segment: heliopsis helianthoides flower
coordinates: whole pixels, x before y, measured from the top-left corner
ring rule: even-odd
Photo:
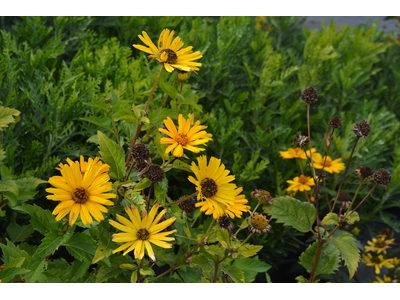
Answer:
[[[395,257],[391,259],[389,259],[391,264],[393,264],[395,266],[400,265],[400,259],[396,257]]]
[[[376,281],[373,281],[373,283],[397,283],[397,280],[393,280],[389,277],[385,275],[383,277],[383,281],[380,277],[376,277]]]
[[[315,184],[313,179],[314,178],[303,175],[301,175],[296,177],[292,180],[287,180],[286,182],[290,184],[290,185],[287,189],[288,192],[294,192],[295,194],[299,191],[301,192],[305,191],[309,191],[311,190],[311,186],[314,186]]]
[[[380,269],[384,266],[388,268],[393,268],[394,266],[389,259],[385,260],[382,255],[374,256],[373,256],[369,253],[366,254],[368,255],[363,254],[362,259],[363,262],[368,266],[372,266],[375,268],[375,272],[376,274],[380,274]]]
[[[101,213],[109,211],[102,205],[115,205],[108,199],[116,198],[116,194],[108,193],[112,188],[112,184],[108,175],[104,173],[110,166],[98,162],[98,159],[90,160],[86,164],[81,156],[81,163],[67,159],[69,165],[64,165],[60,164],[60,171],[62,176],[52,176],[48,182],[55,188],[49,188],[45,190],[53,195],[47,195],[47,199],[55,201],[62,201],[56,207],[52,214],[56,215],[56,221],[60,220],[69,213],[69,225],[72,226],[76,221],[79,215],[84,224],[93,223],[92,215],[98,222],[105,219]]]
[[[197,158],[198,162],[197,166],[195,162],[192,162],[191,169],[197,178],[190,176],[189,175],[188,180],[196,185],[196,190],[199,192],[197,196],[198,201],[205,201],[208,206],[208,210],[211,208],[214,219],[224,215],[225,210],[235,206],[235,200],[237,200],[238,192],[237,186],[230,182],[235,179],[235,175],[229,175],[230,171],[225,169],[224,164],[221,164],[221,160],[211,156],[208,166],[206,156],[201,156]],[[238,200],[242,201],[241,196]]]
[[[331,173],[336,172],[334,173],[339,173],[340,171],[345,169],[345,164],[340,162],[341,158],[334,160],[329,156],[327,156],[325,164],[324,171]],[[314,153],[312,157],[314,162],[314,167],[317,169],[322,169],[324,164],[325,158],[326,157],[322,157],[322,155],[318,153]]]
[[[133,206],[132,208],[126,207],[125,210],[131,220],[117,214],[117,220],[121,223],[111,220],[109,221],[111,225],[122,231],[122,233],[113,234],[113,242],[126,243],[113,251],[115,253],[127,249],[123,254],[124,256],[131,251],[134,250],[135,259],[143,259],[145,252],[145,248],[150,258],[154,261],[156,260],[151,244],[151,243],[163,248],[170,248],[173,246],[165,241],[174,241],[175,239],[167,236],[177,231],[176,230],[160,232],[172,224],[177,219],[174,217],[158,223],[167,211],[165,209],[159,213],[156,218],[157,211],[159,207],[159,203],[156,203],[151,209],[149,214],[144,210],[141,217],[137,208]]]
[[[200,51],[193,52],[191,46],[181,49],[184,44],[178,36],[172,41],[173,36],[175,32],[165,28],[160,35],[158,42],[158,46],[155,46],[151,39],[145,31],[142,32],[143,35],[138,36],[147,47],[140,45],[133,45],[133,47],[150,54],[147,58],[156,58],[159,62],[164,64],[165,69],[169,72],[173,72],[175,68],[184,71],[197,71],[202,64],[194,61],[202,57]]]
[[[306,154],[302,148],[297,147],[295,148],[289,148],[288,151],[279,151],[280,155],[283,159],[289,159],[296,158],[307,159]],[[312,148],[311,151],[313,154],[313,156],[316,151],[316,148]],[[307,153],[308,157],[310,157],[310,150],[308,150]]]
[[[212,135],[203,130],[207,128],[207,126],[201,125],[199,120],[194,123],[193,127],[191,127],[190,115],[188,120],[186,120],[180,113],[178,120],[179,126],[177,130],[175,125],[170,117],[163,121],[167,129],[159,128],[159,131],[169,136],[169,138],[165,137],[161,138],[160,142],[163,144],[172,144],[166,148],[165,153],[170,153],[174,148],[173,155],[180,158],[183,154],[183,149],[186,149],[195,153],[200,153],[198,152],[203,151],[206,149],[197,147],[199,145],[205,145],[208,141],[212,140]]]
[[[234,204],[229,207],[229,208],[224,205],[220,204],[219,205],[226,215],[233,219],[236,217],[241,219],[243,212],[249,211],[250,207],[251,206],[245,205],[249,202],[248,201],[243,194],[241,196],[240,194],[243,190],[242,186],[241,188],[236,189],[237,193],[237,196],[235,196]],[[201,211],[205,212],[206,215],[210,215],[213,214],[213,218],[215,218],[216,219],[220,217],[217,215],[217,211],[214,207],[210,207],[210,206],[207,201],[197,202],[196,207],[201,207]]]
[[[370,245],[365,247],[366,252],[373,251],[373,252],[377,252],[378,254],[382,252],[385,254],[386,254],[386,249],[390,248],[391,246],[389,245],[394,244],[394,239],[386,240],[384,239],[386,238],[377,238],[379,239],[373,238],[372,241],[368,241],[366,242]]]

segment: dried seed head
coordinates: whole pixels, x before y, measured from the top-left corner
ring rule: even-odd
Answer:
[[[228,230],[228,232],[231,232],[234,226],[234,225],[230,219],[230,218],[224,215],[225,216],[222,216],[217,219],[216,220],[219,227],[225,230]]]
[[[165,175],[165,173],[163,169],[160,166],[156,165],[151,165],[145,173],[144,171],[143,177],[147,178],[153,183],[160,182],[164,179]]]
[[[187,214],[191,214],[195,211],[196,207],[195,208],[196,200],[192,197],[184,201],[178,203],[179,208],[184,212]],[[187,195],[183,196],[178,200],[180,200],[187,197]]]
[[[391,175],[389,171],[385,169],[380,169],[374,173],[374,179],[375,183],[381,185],[383,188],[391,183]]]
[[[367,137],[370,131],[370,125],[368,121],[364,120],[362,120],[354,125],[353,130],[356,136],[361,137],[367,138],[365,137]]]
[[[147,167],[151,164],[152,160],[151,159],[151,154],[147,146],[142,143],[141,143],[134,145],[131,150],[132,156],[134,160],[134,165],[132,166],[136,169],[140,171]]]
[[[318,99],[317,100],[318,95],[317,90],[313,87],[307,87],[303,92],[301,96],[302,100],[307,103],[315,103]]]
[[[260,202],[264,204],[268,203],[271,204],[272,204],[273,199],[268,191],[263,190],[259,189],[261,190],[256,189],[256,190],[251,192],[251,196],[252,198],[256,198],[260,197]]]
[[[340,202],[350,201],[349,200],[349,196],[347,192],[345,191],[343,191],[339,193],[337,201],[338,200]]]
[[[293,139],[293,143],[294,145],[298,144],[301,147],[305,146],[308,142],[309,140],[308,136],[302,136],[300,132],[297,132],[295,138]]]
[[[339,117],[335,116],[331,118],[328,124],[329,127],[334,128],[340,128],[342,124],[342,120]]]
[[[373,174],[373,169],[371,167],[367,166],[363,166],[359,168],[360,174],[361,177],[364,178],[371,178]]]
[[[268,223],[268,221],[265,216],[261,215],[256,212],[248,218],[248,226],[249,232],[255,235],[261,235],[269,232],[271,228],[271,227]]]

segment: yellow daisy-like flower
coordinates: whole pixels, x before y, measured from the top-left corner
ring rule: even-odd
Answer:
[[[384,274],[384,279],[382,280],[381,278],[377,277],[376,276],[376,281],[373,281],[373,283],[397,283],[397,280],[393,280],[389,277],[385,275]]]
[[[227,215],[234,220],[235,216],[240,219],[242,216],[243,212],[250,210],[250,206],[246,205],[248,201],[249,200],[245,199],[245,195],[239,195],[243,190],[242,186],[236,190],[237,192],[237,196],[236,196],[234,201],[234,205],[232,205],[228,208],[219,204],[221,208],[224,212]],[[206,215],[210,215],[212,214],[215,219],[219,218],[219,217],[216,212],[217,210],[214,208],[209,206],[208,202],[207,201],[203,201],[198,203],[194,206],[199,207],[201,207],[201,211],[205,212]]]
[[[62,202],[57,205],[52,214],[57,216],[56,221],[60,220],[69,213],[69,225],[72,226],[76,221],[79,215],[84,224],[93,223],[92,215],[98,222],[105,219],[101,213],[109,211],[102,205],[114,205],[114,203],[108,199],[116,198],[116,194],[106,193],[112,189],[112,184],[108,175],[104,173],[110,166],[98,162],[98,158],[87,163],[81,158],[81,165],[78,161],[74,162],[67,158],[69,165],[60,164],[60,171],[62,176],[54,176],[50,178],[48,182],[55,188],[49,188],[45,190],[53,195],[45,196],[50,200]]]
[[[224,164],[221,164],[221,160],[211,156],[208,166],[206,156],[201,156],[197,158],[198,162],[197,166],[195,162],[192,162],[191,170],[193,171],[197,179],[191,176],[187,177],[189,181],[196,185],[196,189],[199,193],[196,199],[206,201],[209,209],[216,210],[212,212],[214,218],[218,218],[224,214],[225,210],[235,206],[235,201],[238,194],[237,186],[230,182],[235,179],[235,175],[229,175],[230,171],[225,169]]]
[[[288,192],[294,192],[295,194],[299,191],[301,192],[305,191],[309,191],[311,190],[311,186],[314,186],[315,184],[313,179],[314,178],[303,175],[301,175],[296,177],[292,180],[287,180],[286,182],[290,184],[290,185],[287,189]]]
[[[159,203],[156,203],[152,208],[149,214],[144,210],[142,214],[142,219],[136,207],[131,208],[126,207],[125,210],[131,220],[117,214],[117,220],[121,223],[111,220],[109,221],[111,225],[124,232],[113,235],[113,241],[121,243],[126,243],[113,251],[115,253],[127,249],[123,254],[124,256],[131,251],[134,250],[135,259],[143,259],[145,252],[145,248],[150,258],[154,261],[156,260],[151,244],[151,243],[163,248],[171,248],[173,245],[164,241],[172,241],[176,239],[166,236],[177,231],[176,230],[160,232],[172,224],[176,220],[176,216],[158,223],[167,211],[165,209],[159,213],[156,218],[157,211],[159,207]]]
[[[340,162],[341,160],[340,158],[335,160],[334,160],[329,156],[327,156],[325,164],[324,171],[331,173],[336,172],[334,173],[339,173],[340,171],[345,169],[345,164]],[[325,158],[326,157],[322,157],[322,155],[318,153],[314,153],[312,157],[314,162],[314,167],[317,169],[322,169],[324,164]]]
[[[392,265],[393,264],[395,266],[400,265],[400,259],[396,257],[395,257],[391,259],[388,259]]]
[[[163,144],[172,144],[165,149],[165,153],[168,153],[174,149],[173,155],[180,158],[183,154],[183,149],[189,150],[195,153],[199,153],[200,151],[204,151],[205,149],[197,147],[199,145],[205,144],[212,139],[212,135],[203,130],[207,128],[207,126],[201,125],[199,120],[194,123],[193,127],[191,127],[191,116],[186,120],[180,113],[178,121],[179,127],[177,131],[175,125],[170,117],[163,121],[165,125],[168,130],[159,127],[159,131],[169,136],[171,138],[161,138],[160,142]]]
[[[385,238],[381,238],[377,239],[373,238],[372,241],[368,241],[369,246],[365,246],[365,248],[366,252],[373,251],[378,253],[378,254],[382,252],[385,254],[387,253],[386,249],[390,248],[391,246],[389,245],[394,244],[394,239],[389,240],[385,240]]]
[[[155,46],[151,39],[145,31],[142,32],[143,36],[139,34],[139,38],[149,47],[134,44],[133,47],[150,54],[148,58],[156,58],[159,62],[164,64],[165,69],[169,72],[173,72],[175,68],[184,71],[197,71],[202,64],[197,62],[192,62],[202,57],[200,51],[193,52],[191,46],[181,49],[184,44],[178,36],[172,41],[173,36],[175,32],[165,28],[160,35],[158,42],[158,46]]]
[[[391,260],[384,260],[382,255],[376,256],[373,257],[370,253],[367,253],[367,255],[363,254],[362,259],[363,262],[368,266],[372,266],[375,268],[375,272],[376,274],[380,274],[380,268],[382,268],[384,266],[388,268],[392,268],[395,266],[389,261]]]
[[[303,149],[302,149],[298,147],[296,148],[289,148],[288,151],[279,151],[280,155],[283,159],[288,159],[297,158],[306,159],[306,155]],[[317,151],[316,148],[312,148],[311,151],[313,154]],[[310,150],[308,150],[307,153],[308,157],[310,157]]]

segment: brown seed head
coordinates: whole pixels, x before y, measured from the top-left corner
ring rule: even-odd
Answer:
[[[340,128],[342,124],[342,120],[339,117],[335,116],[331,118],[328,124],[329,127],[334,128]]]
[[[307,103],[315,103],[318,99],[317,100],[318,95],[317,90],[313,87],[307,87],[303,92],[301,96],[302,100]]]
[[[230,218],[224,215],[217,219],[216,220],[219,227],[225,230],[228,230],[228,232],[231,232],[234,226],[234,225],[230,219]]]
[[[251,192],[251,196],[252,198],[256,198],[260,197],[260,203],[261,201],[264,205],[265,204],[267,203],[272,204],[273,199],[268,191],[267,191],[260,189],[261,190],[256,189],[256,190]]]
[[[195,211],[196,207],[195,208],[196,200],[192,197],[184,201],[178,203],[179,208],[184,212],[187,214],[191,214]],[[183,196],[178,200],[180,200],[187,197],[187,195]]]
[[[260,215],[256,212],[248,218],[248,226],[249,232],[255,235],[261,235],[269,232],[271,228],[271,227],[268,223],[268,221],[265,216],[261,215]]]
[[[165,175],[165,173],[163,169],[159,166],[157,165],[151,165],[145,173],[144,171],[143,177],[148,178],[152,183],[160,182],[164,179]]]
[[[360,173],[360,176],[363,178],[371,178],[373,174],[373,169],[371,167],[367,166],[363,166],[359,169]]]
[[[345,191],[343,191],[339,193],[337,200],[340,202],[344,202],[349,201],[349,196],[347,192]]]
[[[308,136],[302,136],[300,132],[297,132],[295,138],[293,139],[293,143],[294,145],[298,144],[301,147],[305,146],[308,142],[309,140]]]
[[[391,183],[391,175],[389,171],[385,169],[378,169],[380,170],[376,171],[373,178],[374,178],[375,183],[381,185],[383,188]]]
[[[147,146],[142,143],[141,143],[134,145],[131,150],[132,156],[134,160],[134,165],[133,167],[140,171],[147,167],[151,164],[152,160],[151,159],[151,154]]]
[[[364,120],[361,121],[357,123],[353,126],[353,131],[357,137],[362,137],[366,138],[368,135],[370,131],[370,125],[368,121]]]

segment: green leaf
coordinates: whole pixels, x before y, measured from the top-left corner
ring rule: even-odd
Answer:
[[[184,226],[183,228],[187,236],[187,237],[191,238],[192,236],[190,229]]]
[[[305,203],[293,198],[287,197],[276,197],[272,203],[271,207],[273,218],[277,219],[277,223],[284,223],[285,226],[291,226],[300,231],[301,232],[307,232],[311,230],[312,226],[315,221],[316,217],[316,213],[315,206],[311,204]]]
[[[10,268],[16,267],[14,268],[20,268],[22,266],[26,259],[26,257],[20,257],[15,259],[14,259],[8,263],[6,265],[4,269],[2,270],[4,271]]]
[[[151,186],[151,181],[147,178],[143,178],[142,181],[137,184],[136,185],[134,189],[134,191],[140,191],[145,189]]]
[[[253,282],[255,279],[257,274],[263,272],[267,272],[271,267],[272,266],[268,264],[255,258],[245,258],[243,259],[238,259],[233,262],[232,266],[236,266],[244,272],[245,280],[246,283]]]
[[[156,146],[157,150],[159,154],[163,160],[167,160],[169,158],[169,154],[165,153],[165,151],[167,147],[167,145],[163,144],[162,145],[160,141],[161,137],[161,136],[159,131],[158,130],[155,136],[154,141],[154,142]]]
[[[5,177],[4,179],[0,181],[0,192],[11,192],[18,196],[19,195],[19,191],[17,183],[9,177]]]
[[[1,106],[0,109],[0,131],[4,129],[2,128],[8,127],[8,124],[11,123],[15,122],[15,120],[13,116],[19,116],[21,112],[15,109],[6,108]]]
[[[221,265],[221,270],[226,274],[236,283],[244,283],[245,281],[245,279],[244,274],[242,270],[236,266],[225,266]]]
[[[47,183],[48,182],[41,179],[33,177],[24,177],[26,178],[17,179],[16,182],[19,187],[19,188],[23,188],[27,190],[34,191],[37,187],[38,185],[43,183]]]
[[[14,221],[14,222],[10,224],[7,228],[7,231],[10,237],[12,242],[14,242],[14,243],[23,241],[33,233],[34,231],[33,225],[29,224],[30,225],[20,226]]]
[[[322,225],[337,225],[339,224],[337,220],[338,217],[337,214],[333,213],[328,213],[323,219],[321,222]]]
[[[98,102],[83,102],[82,104],[93,107],[98,108],[104,111],[107,111],[108,109],[108,105],[106,103]]]
[[[66,242],[70,237],[68,234],[60,235],[57,233],[49,233],[43,238],[41,243],[33,256],[33,258],[43,258],[49,255],[52,255],[58,249],[60,245]]]
[[[346,222],[349,224],[353,224],[358,221],[360,221],[360,218],[357,212],[355,212],[349,211],[348,215],[350,216],[348,217],[346,217]]]
[[[322,274],[331,274],[337,269],[340,262],[339,251],[336,247],[332,242],[329,241],[323,245],[319,260],[318,265],[316,269],[315,276]],[[310,271],[312,270],[317,251],[319,241],[316,241],[311,245],[301,254],[299,263],[308,270]]]
[[[80,119],[94,124],[100,127],[107,129],[112,132],[113,130],[112,126],[111,125],[111,120],[106,118],[101,119],[97,117],[91,116],[87,117],[81,117]]]
[[[76,259],[73,263],[72,268],[70,274],[70,278],[74,280],[77,280],[83,277],[87,272],[91,264],[90,262],[84,262],[77,260]]]
[[[4,264],[8,264],[12,262],[15,258],[16,259],[23,257],[26,259],[25,263],[29,262],[31,260],[31,256],[25,251],[20,249],[19,247],[14,245],[12,242],[7,239],[7,245],[0,243],[0,246],[2,250],[3,254],[3,255],[2,259]]]
[[[193,255],[192,262],[192,263],[197,265],[206,264],[210,262],[210,260],[202,253],[199,254],[194,256]]]
[[[141,115],[139,110],[133,103],[132,105],[132,110],[134,114],[136,117],[136,118],[140,118],[140,114]]]
[[[218,240],[224,248],[228,248],[230,245],[230,238],[229,233],[228,231],[218,227],[217,238]]]
[[[223,256],[224,254],[224,248],[223,250],[220,246],[214,245],[209,245],[211,246],[206,246],[204,247],[207,252],[212,255],[216,255]]]
[[[177,89],[173,86],[167,83],[161,78],[160,78],[158,82],[158,86],[174,100],[176,100],[178,95],[178,93]]]
[[[127,263],[119,265],[120,270],[121,269],[132,270],[136,270],[137,268],[137,266],[133,264],[125,264]]]
[[[147,276],[154,276],[155,274],[155,273],[151,268],[147,267],[142,267],[144,268],[139,269],[139,273],[142,275]]]
[[[299,276],[295,278],[297,281],[297,283],[308,283],[308,280],[302,276]]]
[[[2,149],[4,148],[0,148],[0,164],[2,164],[2,162],[6,157],[6,152]]]
[[[55,217],[53,216],[49,210],[44,210],[40,207],[36,205],[24,205],[22,206],[14,207],[14,210],[21,211],[27,213],[31,216],[31,221],[30,221],[34,228],[42,234],[45,235],[50,232],[51,229],[57,229],[59,224],[55,221]]]
[[[47,261],[44,261],[43,258],[33,258],[30,262],[27,267],[27,268],[32,271],[30,272],[25,275],[25,279],[27,283],[35,283],[45,270],[46,269],[48,264]]]
[[[132,272],[130,280],[131,283],[136,283],[137,281],[138,275],[137,277],[137,272],[136,270]]]
[[[0,272],[0,278],[2,282],[3,283],[7,283],[11,280],[17,275],[22,275],[27,273],[31,271],[29,269],[21,268],[16,268],[14,267]]]
[[[246,257],[251,257],[257,254],[263,247],[264,246],[254,245],[253,245],[245,243],[238,249],[238,253],[243,256]]]
[[[358,267],[358,264],[360,260],[360,250],[357,248],[354,237],[349,233],[346,232],[332,239],[331,240],[340,252],[342,259],[344,260],[349,272],[349,279],[352,279]]]
[[[173,164],[173,168],[180,169],[188,172],[193,173],[191,169],[190,170],[190,165],[178,159],[176,159]]]
[[[157,184],[154,185],[155,198],[162,206],[165,202],[166,191],[160,186]]]
[[[125,270],[117,268],[111,267],[106,267],[108,268],[103,268],[98,271],[96,278],[96,283],[101,283],[107,281],[108,279],[117,277],[117,276]]]
[[[123,179],[125,175],[126,171],[124,158],[125,156],[124,152],[115,142],[111,140],[105,135],[101,131],[97,131],[99,142],[99,146],[100,150],[99,152],[102,157],[103,161],[110,166],[110,172],[115,173],[118,179]]]
[[[68,241],[66,244],[67,251],[77,259],[81,261],[92,262],[97,250],[97,246],[96,242],[92,239],[90,235],[83,233],[75,233]]]

